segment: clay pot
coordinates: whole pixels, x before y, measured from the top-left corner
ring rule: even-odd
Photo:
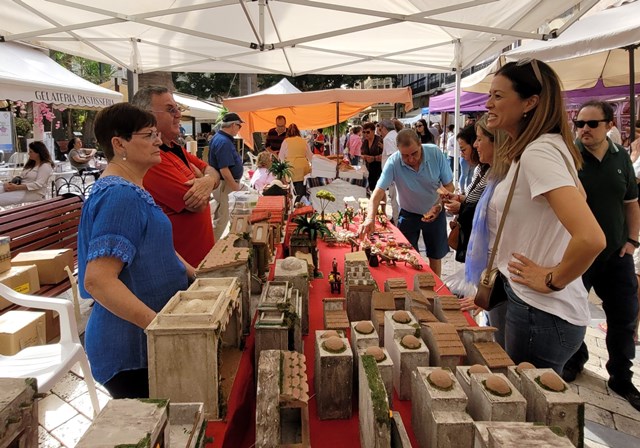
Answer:
[[[511,393],[511,389],[507,382],[502,378],[496,375],[492,375],[487,378],[485,382],[485,386],[489,391],[501,396],[507,395]]]
[[[374,329],[373,325],[371,322],[367,321],[360,321],[355,325],[355,329],[358,333],[363,334],[369,334],[373,333]]]
[[[428,378],[431,383],[436,387],[442,389],[450,389],[453,385],[453,381],[448,373],[442,369],[438,369],[429,374]]]
[[[415,337],[416,336],[410,335],[405,335],[401,340],[401,345],[404,347],[408,349],[416,349],[420,348],[421,344],[420,340]]]
[[[379,347],[371,346],[373,347],[369,347],[365,350],[365,354],[373,356],[377,363],[384,361],[387,358],[383,350]]]

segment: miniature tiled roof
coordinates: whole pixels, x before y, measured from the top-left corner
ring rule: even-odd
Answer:
[[[432,289],[435,287],[436,283],[435,276],[431,273],[423,273],[419,274],[415,274],[414,280],[414,284],[419,288]]]
[[[411,312],[419,323],[435,322],[439,322],[438,320],[428,309],[420,307],[415,307],[411,307]]]
[[[305,206],[294,209],[290,216],[293,217],[303,215],[313,214],[315,211],[313,207],[314,206]]]
[[[235,234],[230,234],[218,241],[200,264],[197,271],[199,273],[204,273],[223,268],[243,265],[248,263],[251,249],[243,247],[234,247],[234,243],[241,237]]]
[[[515,364],[501,346],[496,342],[477,342],[473,344],[480,354],[486,365],[490,368],[499,368],[516,365]]]
[[[280,401],[299,401],[307,404],[309,399],[308,393],[309,389],[307,381],[306,366],[306,360],[304,354],[296,352],[282,351],[283,360],[282,365],[283,370],[282,375],[282,388],[280,392]]]
[[[271,216],[271,212],[263,210],[256,210],[254,209],[251,214],[249,220],[250,223],[252,224],[257,222],[269,220]]]
[[[466,356],[466,351],[454,325],[443,323],[434,322],[425,324],[431,331],[436,342],[441,356]]]
[[[385,285],[389,290],[395,289],[406,290],[407,288],[407,284],[405,279],[403,278],[389,278],[385,280]]]
[[[252,212],[252,216],[259,213],[266,212],[270,213],[269,223],[282,223],[284,219],[285,200],[284,196],[260,196],[255,207]]]
[[[461,311],[451,310],[446,310],[442,312],[444,319],[445,323],[453,324],[457,329],[465,328],[469,326],[469,324],[467,320]]]
[[[393,293],[389,292],[384,292],[374,291],[372,294],[372,301],[373,309],[380,310],[395,310],[395,297]]]
[[[443,296],[438,296],[438,300],[440,304],[441,309],[446,310],[460,310],[461,307],[459,299],[455,296],[449,295],[441,295]]]

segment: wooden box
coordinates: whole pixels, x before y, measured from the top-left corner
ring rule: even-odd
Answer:
[[[204,402],[205,418],[213,420],[222,418],[228,396],[240,360],[241,324],[242,320],[239,286],[236,278],[212,278],[208,279],[197,279],[188,290],[179,292],[170,300],[147,328],[150,397],[170,398],[173,402]]]

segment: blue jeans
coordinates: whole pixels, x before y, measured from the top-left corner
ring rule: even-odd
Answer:
[[[470,184],[472,176],[473,169],[471,168],[469,164],[464,158],[460,158],[459,161],[460,172],[459,183],[460,190],[466,193],[466,187]]]
[[[505,333],[505,349],[515,364],[526,361],[531,363],[538,368],[551,368],[560,375],[565,364],[578,349],[583,341],[587,327],[574,325],[556,316],[528,305],[517,296],[507,281],[504,281],[505,289],[508,298]]]

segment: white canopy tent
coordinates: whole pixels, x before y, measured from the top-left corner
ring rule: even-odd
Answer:
[[[29,102],[50,103],[59,106],[92,109],[105,107],[122,101],[122,94],[96,85],[74,74],[57,63],[41,51],[27,46],[15,43],[2,43],[0,49],[0,99]]]
[[[181,115],[201,121],[215,121],[220,113],[221,107],[202,101],[193,96],[174,92],[173,95],[175,101],[187,109]]]

